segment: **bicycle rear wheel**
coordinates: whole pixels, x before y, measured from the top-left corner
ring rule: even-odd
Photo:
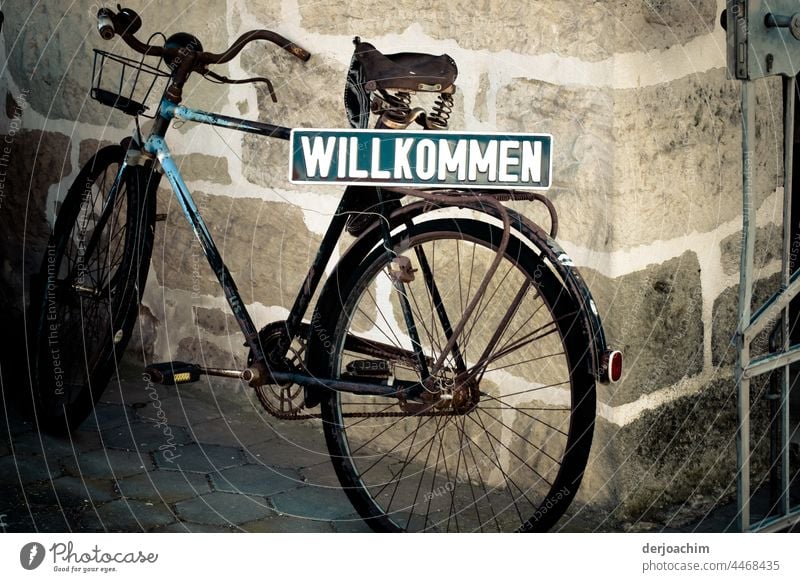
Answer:
[[[116,369],[116,365],[130,338],[144,287],[152,251],[155,214],[155,177],[152,184],[146,183],[154,174],[142,167],[129,167],[118,177],[119,169],[125,157],[125,148],[115,145],[101,148],[79,172],[62,203],[49,241],[31,301],[32,318],[31,362],[36,420],[40,427],[51,432],[67,432],[81,423],[89,413]]]
[[[436,393],[435,404],[403,403],[394,398],[331,392],[321,401],[325,436],[337,476],[358,513],[377,531],[548,531],[568,507],[578,490],[591,445],[595,412],[595,379],[591,372],[589,340],[583,328],[579,302],[572,296],[547,258],[513,235],[501,262],[457,343],[459,354],[448,356],[445,367],[427,388]],[[363,260],[354,273],[336,275],[340,301],[327,299],[312,321],[312,342],[327,365],[316,372],[333,377],[365,377],[377,382],[375,370],[382,370],[387,383],[393,379],[422,380],[419,368],[408,356],[414,349],[405,327],[399,294],[393,289],[389,260],[382,244]],[[436,361],[449,335],[445,330],[459,321],[496,254],[503,231],[485,222],[461,219],[440,219],[419,223],[396,235],[391,243],[396,254],[408,258],[416,274],[404,287],[428,362]],[[477,381],[459,388],[463,370],[478,371]],[[467,388],[472,400],[456,410],[455,403]]]

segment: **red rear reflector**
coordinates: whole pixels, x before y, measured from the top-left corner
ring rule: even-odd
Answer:
[[[622,352],[615,350],[608,353],[608,378],[611,383],[616,383],[621,379],[623,367],[623,357]]]

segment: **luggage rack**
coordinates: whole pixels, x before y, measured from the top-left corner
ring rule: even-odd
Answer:
[[[791,343],[790,302],[800,294],[800,269],[793,268],[792,245],[793,166],[797,77],[800,72],[800,6],[796,0],[727,0],[727,8],[721,19],[727,33],[728,78],[742,81],[741,101],[742,111],[742,161],[743,222],[738,314],[736,337],[738,358],[735,372],[739,422],[737,434],[737,492],[738,526],[741,531],[779,531],[800,522],[800,506],[791,504],[790,489],[790,404],[791,382],[790,365],[800,361],[800,343]],[[756,103],[755,83],[759,78],[782,76],[784,100],[784,184],[782,259],[780,289],[751,314],[756,223],[753,205]],[[752,497],[750,478],[752,449],[750,440],[751,382],[756,376],[772,373],[773,389],[769,395],[771,411],[771,438],[770,457],[773,512],[764,517],[753,519],[751,505]],[[770,353],[756,358],[750,354],[750,344],[759,333],[772,331],[770,339]]]

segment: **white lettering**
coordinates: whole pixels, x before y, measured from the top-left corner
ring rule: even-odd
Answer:
[[[488,173],[488,181],[493,182],[497,180],[497,141],[488,141],[485,152],[481,152],[480,141],[470,139],[468,181],[476,181],[478,172],[484,172]]]
[[[315,136],[312,145],[308,136],[301,136],[301,144],[308,177],[317,175],[321,178],[325,178],[329,175],[335,147],[336,137],[329,137],[326,141],[320,136]]]
[[[533,142],[525,141],[522,147],[522,161],[520,175],[520,180],[524,182],[529,182],[537,183],[541,182],[542,147],[542,143],[538,141]]]
[[[456,141],[456,146],[453,152],[450,151],[448,140],[444,139],[439,139],[438,180],[445,180],[448,172],[456,172],[458,181],[462,181],[466,179],[467,162],[467,142],[462,140]]]
[[[436,147],[433,141],[429,139],[423,139],[418,142],[416,153],[416,171],[419,178],[423,180],[430,180],[436,174]]]
[[[393,176],[396,179],[413,179],[410,164],[408,158],[409,154],[414,142],[412,138],[401,138],[395,140],[396,149],[395,150],[395,160]]]
[[[347,137],[338,137],[338,165],[337,178],[346,178],[347,174]]]
[[[350,178],[365,178],[369,177],[368,171],[357,167],[358,161],[358,152],[359,148],[358,137],[352,136],[354,137],[350,137],[350,150],[349,156],[350,158],[348,172]]]
[[[509,173],[509,167],[517,166],[519,163],[519,158],[509,156],[509,150],[512,149],[518,150],[519,146],[519,141],[503,141],[500,145],[499,168],[499,180],[506,182],[514,182],[518,181],[518,175]]]
[[[370,174],[373,179],[391,179],[391,172],[387,170],[380,170],[380,149],[381,139],[376,137],[372,139],[371,169]]]

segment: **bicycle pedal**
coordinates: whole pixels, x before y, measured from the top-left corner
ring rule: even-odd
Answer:
[[[348,372],[353,375],[362,376],[377,377],[388,378],[391,374],[391,368],[388,360],[370,359],[364,359],[362,360],[355,360],[348,363],[346,367]]]
[[[145,375],[153,383],[164,385],[173,385],[191,383],[199,380],[201,373],[201,369],[198,365],[176,361],[172,362],[155,363],[145,368]]]

